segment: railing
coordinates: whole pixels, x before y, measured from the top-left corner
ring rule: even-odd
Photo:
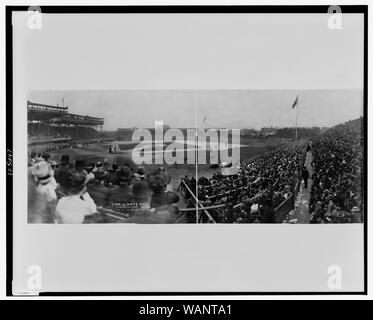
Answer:
[[[208,217],[211,222],[216,223],[209,212],[207,211],[212,210],[216,210],[217,213],[221,215],[221,212],[217,209],[224,209],[228,206],[226,204],[214,205],[206,207],[202,206],[201,204],[184,180],[185,179],[181,179],[181,182],[179,186],[178,190],[180,190],[185,200],[189,199],[188,198],[185,191],[188,191],[188,193],[194,200],[193,204],[195,204],[198,200],[198,207],[191,208],[179,209],[179,212],[184,212],[182,213],[191,212],[196,212],[196,221],[200,221],[198,220],[198,213],[199,211],[203,211]],[[263,195],[263,192],[262,192],[258,194],[247,200],[249,202],[253,202],[259,198]],[[232,209],[237,209],[245,205],[246,204],[242,202],[235,205],[234,205]],[[248,188],[246,187],[241,187],[240,189],[244,188]],[[212,197],[207,198],[211,200]]]
[[[200,218],[199,211],[201,211],[205,213],[208,218],[210,222],[215,223],[217,223],[216,222],[208,211],[208,210],[213,209],[217,209],[216,206],[208,207],[204,207],[200,202],[184,180],[185,179],[181,179],[181,184],[180,182],[179,188],[181,191],[185,199],[185,191],[188,191],[189,195],[193,198],[195,204],[195,208],[190,208],[194,210],[189,210],[191,211],[195,211],[196,213],[196,223],[200,223]],[[224,207],[225,205],[221,206],[219,207]]]
[[[276,223],[281,223],[290,211],[294,209],[294,194],[291,194],[287,199],[282,202],[279,206],[274,209],[274,219]]]

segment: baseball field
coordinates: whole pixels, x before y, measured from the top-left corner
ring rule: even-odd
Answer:
[[[110,142],[91,144],[88,147],[80,149],[76,148],[72,149],[62,150],[51,153],[51,159],[57,161],[59,160],[62,154],[69,154],[71,160],[81,159],[95,162],[107,160],[111,164],[116,162],[120,166],[127,164],[136,166],[132,159],[132,152],[137,144],[130,141],[118,141],[119,149],[116,154],[109,153]],[[247,161],[254,158],[259,155],[270,151],[280,144],[286,141],[279,139],[247,138],[241,138],[239,146],[234,146],[240,148],[240,161]],[[175,191],[180,183],[180,178],[186,175],[190,177],[195,176],[196,169],[194,164],[186,164],[187,150],[193,150],[194,146],[186,143],[184,148],[185,154],[185,164],[162,164],[172,177],[172,186]],[[154,152],[154,142],[150,142],[146,146],[144,152],[151,152],[153,156],[152,164],[147,164],[143,165],[147,173],[160,167],[162,165],[154,163],[156,158],[163,157],[166,153]],[[198,164],[198,176],[209,177],[220,168],[211,168],[209,161],[207,164]],[[206,152],[206,159],[209,160],[209,150],[198,149],[198,152]],[[165,148],[170,142],[163,142]],[[230,145],[227,149],[231,149]]]

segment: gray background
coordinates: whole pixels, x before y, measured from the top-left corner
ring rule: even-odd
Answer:
[[[327,15],[134,15],[84,15],[43,15],[42,30],[27,30],[27,14],[17,14],[13,16],[14,36],[14,274],[13,289],[15,294],[27,291],[27,267],[33,263],[42,267],[42,291],[298,291],[327,291],[328,266],[337,264],[342,268],[342,291],[359,291],[363,290],[363,225],[180,225],[26,225],[27,127],[26,101],[29,90],[177,89],[362,89],[362,68],[363,48],[362,15],[343,15],[343,30],[328,30]]]

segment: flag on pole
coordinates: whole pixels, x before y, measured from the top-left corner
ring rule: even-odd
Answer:
[[[204,126],[206,129],[206,120],[207,120],[206,116],[204,116],[203,121]]]
[[[292,106],[292,109],[294,109],[298,104],[298,94]]]

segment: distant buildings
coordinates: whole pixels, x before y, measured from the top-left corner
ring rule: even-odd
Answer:
[[[259,131],[258,131],[254,129],[247,129],[243,128],[245,129],[241,129],[241,136],[250,137],[257,137],[259,135]]]
[[[132,138],[133,132],[134,132],[136,128],[118,128],[116,132],[116,138],[119,140],[130,141]]]
[[[269,127],[263,127],[265,128],[261,128],[260,133],[262,136],[266,137],[270,137],[275,136],[277,132],[277,128]]]

